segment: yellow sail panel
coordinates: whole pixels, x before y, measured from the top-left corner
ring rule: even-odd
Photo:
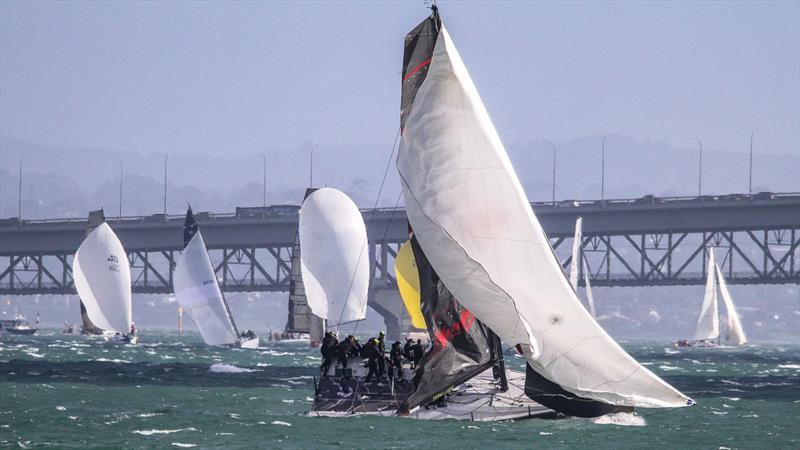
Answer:
[[[414,327],[420,329],[427,329],[426,323],[421,311],[420,300],[420,287],[419,276],[410,242],[411,241],[407,241],[401,245],[395,260],[395,273],[400,294],[405,306],[409,313]]]

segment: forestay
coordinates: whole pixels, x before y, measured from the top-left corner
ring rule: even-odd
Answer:
[[[726,308],[727,320],[727,327],[726,342],[735,345],[743,345],[747,343],[747,339],[744,333],[740,319],[733,302],[725,280],[719,265],[715,264],[716,272],[718,279],[720,293]]]
[[[86,237],[76,252],[73,263],[73,276],[76,289],[91,322],[99,328],[124,334],[129,333],[132,319],[130,266],[128,258],[119,239],[107,223],[103,222]]]
[[[519,344],[530,366],[541,375],[579,396],[618,405],[652,407],[684,406],[692,402],[634,360],[606,334],[583,307],[565,276],[531,207],[469,75],[445,28],[441,26],[430,61],[424,61],[404,75],[404,83],[428,70],[413,98],[413,104],[407,112],[407,96],[403,94],[403,113],[407,113],[397,165],[401,176],[409,220],[431,264],[453,295],[479,319],[500,336],[505,346]]]
[[[719,317],[717,293],[716,276],[715,270],[716,266],[713,249],[710,247],[707,266],[707,279],[702,307],[695,330],[694,340],[709,340],[716,339],[719,335]]]
[[[361,213],[351,199],[341,192],[332,188],[323,188],[315,191],[306,198],[300,210],[299,226],[301,253],[301,270],[308,304],[314,314],[335,324],[364,319],[366,314],[369,279],[369,261],[366,230]]]
[[[238,341],[238,337],[224,301],[222,294],[201,233],[197,230],[184,249],[177,261],[174,276],[174,287],[176,299],[181,306],[189,315],[197,327],[204,341],[210,345],[232,345]]]

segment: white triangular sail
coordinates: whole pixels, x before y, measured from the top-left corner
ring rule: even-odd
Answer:
[[[315,191],[306,198],[300,210],[299,231],[301,254],[301,268],[308,304],[313,314],[327,320],[330,327],[340,323],[364,319],[366,314],[369,279],[369,261],[366,229],[361,212],[348,196],[334,188],[323,188]]]
[[[703,302],[696,326],[694,336],[694,340],[711,340],[716,339],[719,335],[719,315],[716,280],[715,263],[713,248],[709,248],[709,253],[707,267],[707,280]]]
[[[715,264],[716,273],[718,278],[720,293],[726,308],[727,322],[727,328],[725,336],[725,342],[734,345],[744,345],[748,342],[743,330],[740,319],[733,302],[725,280],[719,265]]]
[[[174,276],[174,290],[177,301],[194,322],[205,342],[210,345],[228,345],[235,344],[239,338],[222,294],[201,233],[197,231],[186,246],[177,261]]]
[[[441,27],[426,77],[417,92],[404,128],[398,162],[409,219],[416,235],[435,270],[455,297],[498,335],[508,347],[519,343],[529,364],[538,373],[576,395],[616,405],[652,407],[673,407],[691,404],[690,400],[630,357],[590,316],[571,287],[526,197],[503,146],[467,71],[446,30]]]
[[[103,222],[88,234],[76,252],[73,263],[73,277],[76,289],[81,300],[92,323],[101,329],[115,331],[122,334],[129,334],[132,318],[130,263],[121,242],[107,223]]]
[[[573,243],[569,277],[570,283],[576,292],[578,288],[578,279],[580,263],[582,254],[581,250],[582,242],[582,218],[578,217],[576,221]]]
[[[592,289],[589,276],[589,270],[588,265],[585,259],[583,259],[583,275],[584,279],[588,310],[593,318],[596,318],[596,312]]]

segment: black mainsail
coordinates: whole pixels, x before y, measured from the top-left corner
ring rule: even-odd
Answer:
[[[411,242],[420,282],[420,306],[427,325],[432,345],[417,366],[413,379],[413,391],[397,412],[403,414],[418,406],[432,402],[451,388],[463,383],[486,370],[496,363],[497,341],[489,329],[479,322],[471,312],[457,301],[438,277],[412,233]]]

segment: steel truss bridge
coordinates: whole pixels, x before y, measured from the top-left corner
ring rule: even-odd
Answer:
[[[642,286],[703,285],[705,281],[707,251],[712,246],[730,284],[800,284],[800,193],[681,198],[657,198],[649,196],[631,200],[571,201],[531,204],[565,267],[569,265],[575,221],[583,216],[583,247],[591,282],[596,286]],[[288,291],[291,272],[290,259],[297,226],[297,206],[277,205],[263,208],[238,208],[235,214],[196,213],[223,291]],[[75,294],[72,276],[72,258],[85,235],[88,219],[26,220],[0,219],[0,295]],[[135,293],[167,294],[172,292],[173,269],[182,245],[183,216],[160,215],[108,219],[127,251],[132,269],[132,286]],[[362,210],[368,229],[373,292],[395,288],[393,261],[400,244],[407,239],[406,215],[403,209]]]

